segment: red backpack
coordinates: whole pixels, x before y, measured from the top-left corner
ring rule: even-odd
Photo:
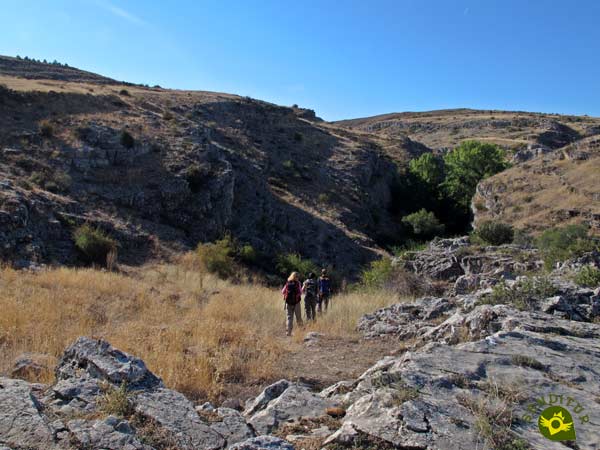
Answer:
[[[287,304],[294,305],[298,302],[299,284],[298,282],[294,281],[288,281],[286,284],[286,290],[285,301]]]

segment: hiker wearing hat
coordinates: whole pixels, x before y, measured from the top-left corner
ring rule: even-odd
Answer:
[[[302,292],[304,295],[304,301],[307,321],[314,321],[316,318],[317,290],[318,290],[316,276],[313,272],[308,274],[308,278],[304,282],[302,288]]]
[[[331,281],[327,273],[327,269],[322,269],[320,277],[318,281],[318,288],[317,309],[320,314],[323,310],[326,311],[328,307],[331,294]]]
[[[299,278],[298,272],[292,272],[282,290],[283,298],[285,302],[285,306],[287,321],[287,325],[286,332],[287,336],[291,336],[293,325],[294,315],[299,326],[303,325],[301,314],[301,295],[302,287]]]

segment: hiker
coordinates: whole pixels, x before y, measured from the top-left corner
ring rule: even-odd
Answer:
[[[295,315],[298,326],[303,326],[301,311],[301,295],[302,287],[299,278],[298,272],[292,272],[282,290],[283,297],[285,302],[285,306],[287,321],[286,335],[291,336],[293,325],[294,314]]]
[[[320,277],[318,281],[318,290],[317,309],[319,313],[326,311],[328,307],[331,294],[331,281],[327,273],[327,269],[322,269]]]
[[[308,278],[304,282],[302,288],[302,292],[304,295],[304,301],[307,321],[314,321],[316,318],[317,289],[317,284],[316,275],[312,272],[308,274]]]

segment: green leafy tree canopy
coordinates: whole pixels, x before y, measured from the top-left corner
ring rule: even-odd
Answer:
[[[503,170],[509,166],[505,159],[504,151],[498,145],[474,141],[465,141],[452,151],[445,155],[444,159],[446,170],[446,178],[442,185],[448,196],[458,203],[462,208],[468,208],[475,191],[478,182]]]

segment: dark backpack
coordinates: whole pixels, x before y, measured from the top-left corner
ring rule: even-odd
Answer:
[[[291,305],[295,305],[297,302],[299,290],[299,283],[295,281],[288,281],[286,285],[287,289],[287,291],[285,297],[285,302]]]
[[[316,298],[317,292],[317,284],[315,280],[313,279],[308,279],[305,283],[305,292],[306,298],[313,299],[311,298]]]

